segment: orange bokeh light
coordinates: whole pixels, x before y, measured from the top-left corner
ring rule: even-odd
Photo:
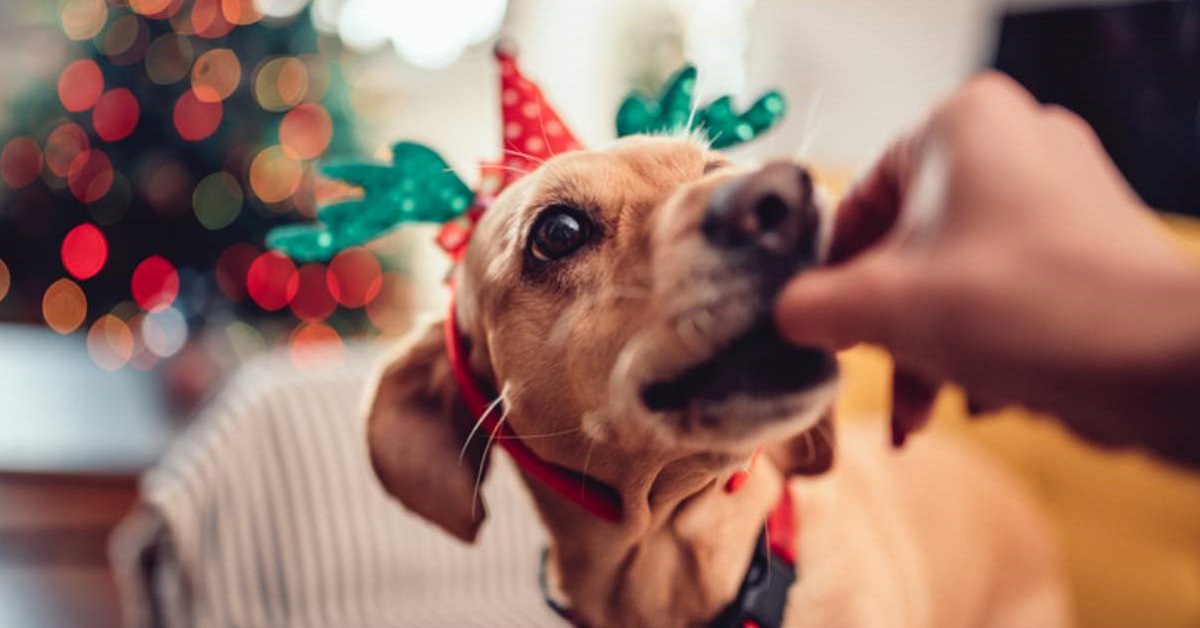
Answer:
[[[104,0],[68,0],[61,8],[60,15],[64,32],[68,38],[77,41],[81,41],[92,38],[101,31],[107,20],[108,7]]]
[[[381,288],[377,297],[367,304],[366,311],[370,320],[381,333],[387,335],[397,335],[407,332],[411,327],[414,317],[415,309],[413,303],[413,284],[410,278],[400,272],[390,271],[383,274]]]
[[[246,276],[246,286],[248,294],[263,310],[276,311],[286,306],[295,298],[299,288],[299,274],[293,262],[285,256],[276,252],[267,252],[258,256],[250,266]]]
[[[283,149],[291,157],[304,160],[313,159],[321,155],[331,143],[333,129],[331,117],[324,107],[315,103],[304,103],[294,108],[285,115],[280,125],[280,142]]]
[[[343,251],[333,258],[329,265],[326,279],[329,292],[340,305],[351,309],[365,306],[377,297],[382,285],[382,268],[376,256],[366,249],[359,247],[353,247]]]
[[[219,127],[223,117],[223,105],[220,101],[212,102],[205,102],[198,98],[194,90],[188,90],[176,102],[173,113],[173,120],[176,130],[183,139],[189,141],[199,141],[210,137]]]
[[[115,142],[128,137],[136,127],[140,116],[140,107],[132,92],[126,88],[118,88],[103,94],[96,103],[93,112],[93,127],[99,136],[106,141]]]
[[[67,271],[78,280],[86,280],[96,275],[104,266],[108,257],[108,245],[105,236],[95,225],[85,223],[75,227],[67,234],[62,243],[61,250],[61,260]]]
[[[11,286],[11,276],[8,267],[3,260],[0,260],[0,300],[2,302],[7,295]]]
[[[97,366],[107,371],[116,371],[128,363],[134,352],[134,337],[129,325],[113,314],[106,314],[95,321],[89,330],[87,337],[87,347],[89,355]]]
[[[326,366],[332,363],[336,364],[344,358],[345,350],[344,344],[336,330],[324,323],[315,321],[301,323],[292,334],[289,340],[289,354],[294,365],[298,368],[306,368],[322,366]]]
[[[71,166],[80,155],[90,149],[90,143],[87,133],[79,125],[72,123],[65,123],[56,128],[50,135],[46,142],[44,155],[47,166],[53,174],[62,177],[67,177]]]
[[[233,26],[229,21],[225,19],[220,0],[195,0],[191,13],[191,27],[197,35],[204,38],[213,39],[223,37],[231,31]]]
[[[136,13],[144,15],[156,16],[164,12],[170,7],[172,0],[129,0],[129,6]]]
[[[232,24],[242,26],[252,24],[256,22],[262,18],[262,14],[256,8],[254,0],[222,0],[221,5],[222,15],[226,21]]]
[[[104,80],[102,73],[97,63],[90,59],[79,59],[67,66],[60,75],[57,86],[58,96],[65,109],[71,112],[80,112],[88,110],[95,105],[103,92]]]
[[[303,174],[302,164],[291,157],[280,147],[274,146],[265,149],[258,154],[251,163],[249,175],[251,189],[258,198],[267,203],[276,203],[286,200],[296,192],[300,185]]]
[[[0,153],[0,176],[7,185],[14,189],[22,188],[36,181],[41,171],[42,165],[42,154],[36,142],[28,136],[20,136],[11,140]]]
[[[104,197],[111,187],[114,179],[114,173],[110,160],[102,151],[92,149],[81,153],[73,160],[67,172],[68,186],[75,198],[84,203],[93,203]]]
[[[155,255],[144,259],[135,269],[131,278],[131,290],[134,300],[145,310],[153,313],[165,310],[174,302],[179,293],[180,282],[178,273],[173,265],[163,257]]]
[[[216,102],[224,100],[234,93],[241,79],[241,64],[234,52],[226,48],[218,48],[206,52],[197,59],[192,69],[192,86],[197,98],[204,102]]]
[[[63,278],[53,283],[44,293],[42,305],[43,317],[49,327],[60,334],[68,334],[78,329],[85,319],[87,311],[87,300],[81,288],[75,283],[69,279]]]

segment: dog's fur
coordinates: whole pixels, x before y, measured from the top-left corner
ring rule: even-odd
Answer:
[[[506,190],[480,221],[457,277],[458,323],[470,344],[470,366],[476,377],[501,392],[505,419],[544,460],[585,473],[615,488],[623,498],[622,520],[616,524],[600,521],[533,481],[527,482],[552,539],[548,568],[556,595],[592,627],[704,627],[735,595],[764,521],[786,482],[794,497],[800,549],[799,580],[790,591],[786,622],[788,627],[1055,627],[1069,624],[1050,537],[1018,489],[979,460],[936,438],[922,437],[901,453],[889,452],[880,427],[865,435],[843,434],[833,466],[833,424],[828,420],[835,376],[796,392],[763,399],[741,394],[687,412],[649,412],[640,399],[643,386],[708,359],[771,305],[744,271],[706,243],[699,226],[714,190],[744,172],[693,140],[668,138],[629,138],[605,150],[576,152],[554,158]],[[486,472],[485,435],[469,439],[473,424],[456,391],[438,325],[420,333],[385,370],[370,408],[369,439],[372,461],[385,487],[406,505],[464,540],[472,540],[485,516],[476,485]],[[541,211],[557,203],[583,209],[597,225],[595,240],[570,258],[531,271],[528,234]],[[768,461],[757,465],[743,489],[728,495],[720,486],[762,444]]]

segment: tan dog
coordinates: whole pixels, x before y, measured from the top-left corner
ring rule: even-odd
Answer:
[[[882,433],[843,436],[832,470],[832,425],[828,419],[836,381],[835,359],[820,351],[788,347],[774,335],[769,316],[773,295],[788,276],[819,259],[820,202],[804,169],[779,162],[750,173],[731,166],[720,156],[687,139],[628,138],[607,149],[559,155],[507,190],[479,223],[458,276],[457,326],[470,345],[469,364],[473,376],[501,393],[507,423],[541,459],[613,487],[620,496],[620,521],[600,520],[533,480],[527,482],[552,540],[547,567],[555,597],[582,624],[598,628],[706,626],[736,596],[763,524],[787,482],[798,528],[799,580],[787,592],[786,627],[1055,627],[1069,624],[1051,543],[1042,525],[1017,489],[973,456],[931,438],[920,438],[900,454],[887,451]],[[408,507],[465,540],[472,540],[484,517],[476,483],[486,470],[484,432],[471,437],[474,423],[454,383],[439,327],[422,333],[385,371],[369,412],[371,460],[387,489]],[[768,454],[734,494],[721,488],[761,445]]]

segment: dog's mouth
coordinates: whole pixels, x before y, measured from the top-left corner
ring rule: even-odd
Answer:
[[[696,404],[716,404],[736,395],[752,395],[757,398],[773,398],[806,391],[832,378],[837,371],[833,354],[819,349],[793,346],[780,337],[771,321],[761,322],[704,361],[668,379],[653,381],[642,389],[641,398],[647,409],[653,412],[682,411]]]

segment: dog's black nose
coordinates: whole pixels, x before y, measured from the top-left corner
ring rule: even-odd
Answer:
[[[807,261],[813,259],[818,218],[813,199],[813,185],[807,170],[791,162],[773,162],[755,172],[728,182],[715,192],[701,226],[703,233],[710,243],[724,249],[753,251],[784,257],[800,256]]]

